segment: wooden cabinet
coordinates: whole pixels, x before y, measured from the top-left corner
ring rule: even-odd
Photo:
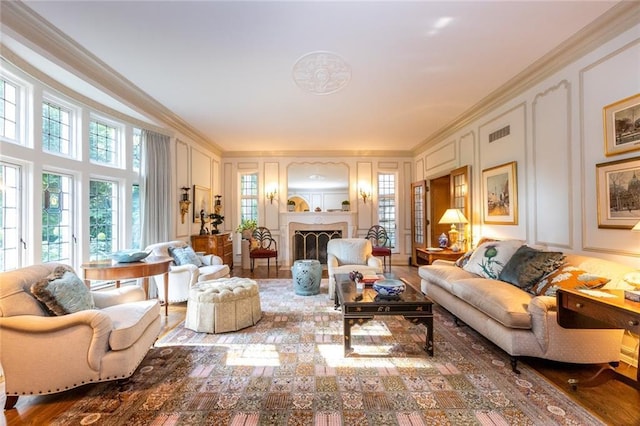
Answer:
[[[455,261],[461,257],[465,253],[460,251],[455,252],[449,249],[434,251],[427,248],[416,248],[417,265],[432,264],[434,261],[439,259],[444,260]]]
[[[219,233],[221,234],[203,235],[191,235],[191,244],[195,252],[203,252],[206,254],[213,254],[218,256],[223,259],[223,263],[227,265],[231,268],[233,268],[233,245],[231,237],[231,233]]]

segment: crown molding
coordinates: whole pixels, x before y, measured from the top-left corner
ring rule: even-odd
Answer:
[[[303,157],[307,158],[340,157],[357,157],[362,158],[383,157],[387,158],[396,157],[414,157],[413,151],[385,151],[381,150],[377,151],[373,150],[347,151],[336,150],[316,151],[303,151],[305,150],[295,151],[290,151],[226,151],[222,154],[223,159],[238,158],[273,157]]]
[[[474,121],[552,75],[590,52],[636,25],[640,22],[640,2],[635,1],[622,1],[555,48],[477,103],[458,117],[427,138],[411,150],[416,155],[457,132]]]
[[[0,6],[0,23],[11,30],[22,39],[28,43],[28,47],[64,69],[81,78],[115,99],[132,108],[152,118],[219,155],[223,152],[216,144],[156,100],[51,24],[23,3],[18,1],[1,1]]]

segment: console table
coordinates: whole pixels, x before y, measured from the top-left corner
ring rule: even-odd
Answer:
[[[606,290],[602,289],[590,294],[577,290],[559,289],[556,294],[557,300],[557,320],[559,325],[566,328],[599,329],[625,329],[640,335],[640,302],[633,302],[624,298],[624,290]],[[637,371],[635,381],[629,380],[629,377],[620,373],[616,370],[607,366],[600,370],[596,375],[584,382],[579,382],[575,379],[570,379],[569,383],[574,390],[578,385],[586,387],[595,386],[611,378],[617,378],[637,388],[640,387],[640,367]]]
[[[165,295],[168,295],[168,276],[170,265],[173,260],[171,257],[150,256],[139,262],[123,263],[118,263],[112,260],[91,261],[80,265],[84,272],[84,280],[86,285],[90,288],[90,280],[96,280],[115,281],[116,288],[120,288],[120,280],[127,279],[143,278],[143,287],[147,298],[148,296],[149,277],[162,274],[164,275],[164,285]],[[165,316],[168,316],[168,304],[165,300]]]
[[[445,260],[454,261],[458,259],[465,254],[461,251],[454,251],[450,249],[436,250],[430,250],[427,248],[416,248],[416,255],[418,264],[432,264],[436,260],[440,259]]]

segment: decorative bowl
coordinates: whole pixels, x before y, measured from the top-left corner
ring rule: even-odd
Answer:
[[[129,263],[136,262],[140,261],[149,256],[150,252],[141,251],[133,250],[124,250],[115,252],[110,255],[112,259],[119,263]]]
[[[402,281],[395,279],[385,279],[374,282],[372,287],[380,296],[387,297],[396,297],[403,293],[405,289],[405,285]]]

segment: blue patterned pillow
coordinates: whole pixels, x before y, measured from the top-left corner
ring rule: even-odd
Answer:
[[[31,292],[35,298],[44,304],[49,312],[59,316],[95,308],[93,298],[89,290],[82,280],[78,277],[70,267],[62,266],[55,268],[53,272],[47,277],[33,284],[31,288]]]
[[[190,245],[185,247],[170,247],[168,250],[170,254],[173,258],[176,264],[177,265],[181,265],[192,264],[198,267],[203,265],[200,259]]]

